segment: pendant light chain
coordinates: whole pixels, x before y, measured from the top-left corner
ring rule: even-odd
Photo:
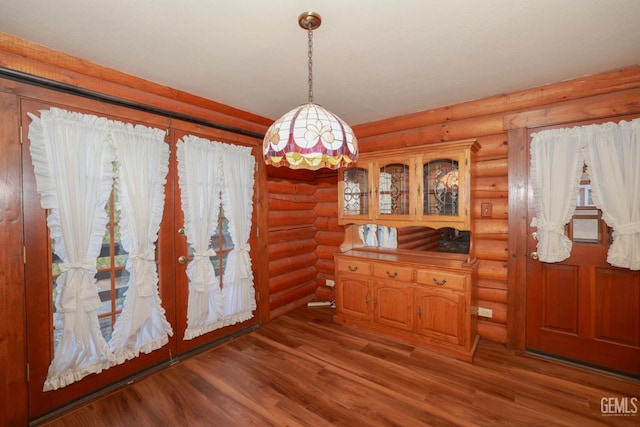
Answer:
[[[313,74],[312,69],[313,61],[312,63],[313,45],[313,33],[312,24],[308,23],[308,72],[308,93],[309,103],[313,103]]]

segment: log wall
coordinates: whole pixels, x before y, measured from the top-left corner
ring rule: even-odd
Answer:
[[[362,152],[367,152],[461,139],[476,138],[480,145],[476,161],[472,168],[473,184],[472,193],[474,201],[471,207],[474,230],[474,246],[476,255],[480,262],[476,292],[479,306],[493,309],[492,319],[481,318],[478,322],[479,333],[484,338],[504,343],[515,339],[508,337],[508,284],[510,278],[508,264],[512,254],[509,249],[509,199],[508,154],[509,144],[505,121],[519,118],[518,113],[531,120],[525,113],[530,110],[553,111],[565,109],[568,101],[573,109],[590,111],[593,100],[606,97],[611,105],[611,116],[621,106],[638,103],[637,90],[640,85],[640,66],[624,69],[507,94],[365,124],[354,128]],[[333,248],[324,234],[318,233],[319,244],[322,248],[318,253],[319,286],[331,275],[333,266],[327,255],[337,251],[341,241],[336,231],[331,236]],[[314,211],[319,215],[316,224],[327,223],[335,218],[334,206],[325,201],[323,207]],[[322,182],[322,192],[318,183],[318,195],[327,198],[330,191],[327,182]],[[482,216],[482,205],[490,205],[490,216]],[[544,116],[535,117],[537,126],[547,124]],[[319,287],[317,296],[326,297],[327,293]],[[321,218],[328,214],[333,216]]]
[[[304,304],[315,298],[318,274],[316,249],[317,217],[315,210],[317,205],[315,194],[321,186],[316,184],[289,179],[271,178],[268,182],[268,256],[270,319],[274,318]],[[326,217],[331,217],[330,212],[325,212]]]

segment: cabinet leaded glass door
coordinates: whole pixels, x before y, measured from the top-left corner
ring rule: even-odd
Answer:
[[[342,198],[340,216],[343,218],[367,218],[369,214],[369,198],[370,194],[369,185],[369,171],[365,168],[354,167],[346,170],[344,170],[341,184],[342,188],[340,192]]]
[[[375,191],[377,196],[375,201],[377,210],[376,213],[379,218],[389,217],[410,217],[412,214],[412,204],[410,198],[410,173],[411,169],[409,164],[401,163],[392,163],[379,166]]]
[[[423,183],[425,191],[423,202],[423,214],[428,215],[441,216],[445,215],[452,216],[457,216],[459,211],[459,165],[457,160],[453,159],[436,159],[426,162],[423,166]]]

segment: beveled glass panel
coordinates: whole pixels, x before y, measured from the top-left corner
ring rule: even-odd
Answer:
[[[380,168],[379,179],[379,213],[382,215],[408,215],[410,206],[409,197],[409,186],[410,170],[409,165],[398,163],[385,165]]]
[[[368,169],[355,167],[345,170],[343,176],[344,189],[343,192],[343,215],[368,215],[369,204]]]
[[[423,184],[424,192],[423,211],[424,215],[443,215],[458,216],[458,187],[459,183],[458,178],[458,161],[451,159],[437,159],[428,162],[423,165]]]

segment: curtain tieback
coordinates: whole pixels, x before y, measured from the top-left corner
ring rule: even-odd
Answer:
[[[155,252],[153,251],[147,251],[143,252],[133,252],[128,255],[129,259],[134,260],[155,261]]]
[[[208,258],[214,256],[216,256],[216,252],[212,249],[208,249],[208,250],[200,252],[194,252],[193,254],[193,258],[195,259],[199,259]]]
[[[534,217],[532,221],[531,225],[541,230],[552,232],[559,234],[564,235],[564,226],[558,223],[550,222]]]
[[[237,253],[241,260],[239,266],[239,277],[245,279],[250,277],[251,271],[251,263],[249,255],[250,248],[250,244],[248,242],[244,244],[237,247],[234,247],[233,252]]]
[[[233,252],[249,252],[250,250],[250,244],[248,243],[244,243],[246,244],[234,247]]]
[[[200,292],[205,292],[206,288],[215,277],[215,272],[212,265],[209,261],[209,257],[216,256],[216,252],[212,249],[208,249],[204,251],[197,251],[193,253],[193,260],[195,261],[191,267],[192,271],[191,284],[194,290]]]
[[[640,233],[640,222],[631,222],[633,223],[629,223],[614,227],[614,232],[613,234],[615,238],[615,236],[628,235],[632,235],[638,233]]]
[[[135,287],[137,294],[141,297],[149,297],[155,295],[154,289],[155,283],[155,251],[145,251],[143,252],[133,252],[129,254],[129,258],[135,265],[133,268],[135,272]]]
[[[96,269],[96,260],[87,260],[82,262],[75,262],[63,263],[59,264],[59,268],[61,272],[66,272],[72,270],[84,270],[88,272]]]
[[[75,312],[77,309],[77,303],[80,299],[83,308],[87,312],[95,310],[100,307],[101,303],[98,295],[98,291],[95,279],[88,274],[96,269],[96,260],[86,260],[83,262],[60,263],[59,267],[61,272],[68,272],[59,298],[56,302],[56,308],[58,312]],[[85,273],[79,275],[76,273]]]

